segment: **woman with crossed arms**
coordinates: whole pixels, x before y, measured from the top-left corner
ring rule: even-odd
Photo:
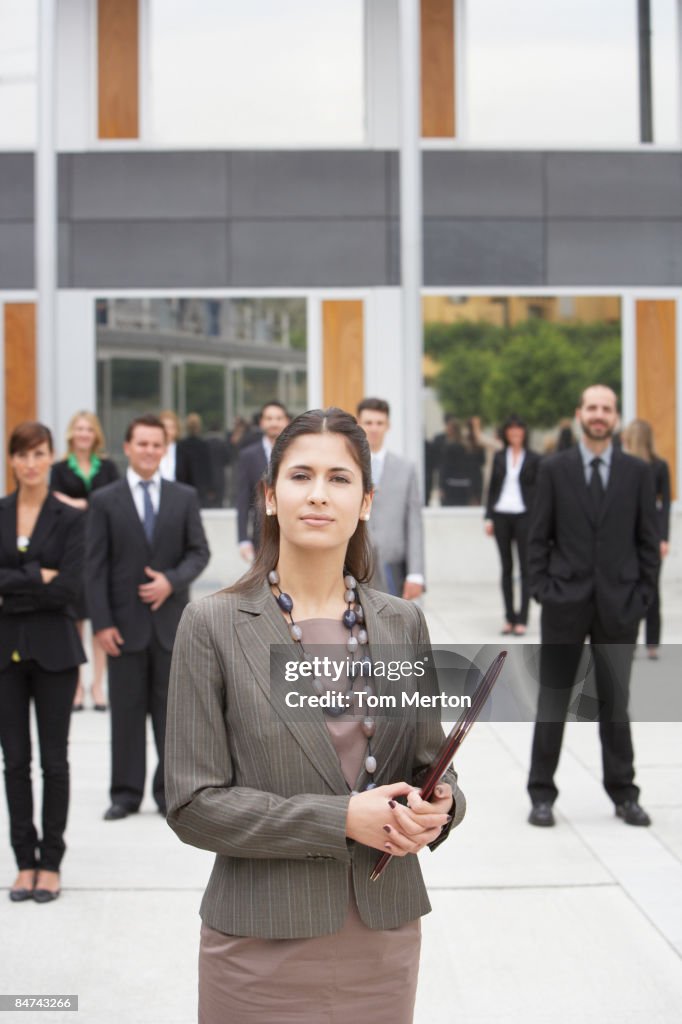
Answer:
[[[307,720],[288,709],[281,660],[305,661],[330,645],[352,659],[384,657],[406,641],[415,649],[429,642],[423,614],[415,604],[366,588],[372,565],[366,525],[372,505],[370,454],[365,433],[348,413],[331,409],[306,412],[292,421],[274,444],[264,489],[263,545],[248,573],[233,586],[187,607],[176,638],[169,696],[166,759],[169,823],[183,841],[218,854],[203,901],[199,967],[199,1021],[204,1024],[233,1019],[241,1024],[336,1024],[360,1013],[373,1024],[409,1024],[413,1018],[420,945],[420,916],[430,909],[416,853],[426,845],[436,847],[464,815],[465,802],[450,768],[429,803],[419,798],[418,777],[436,755],[444,734],[434,717],[327,718],[318,707]],[[347,693],[370,682],[380,694],[389,683],[352,677],[331,686]],[[381,852],[395,855],[377,882],[368,877]]]
[[[48,489],[54,447],[50,430],[41,423],[25,422],[14,428],[9,441],[9,461],[17,483],[17,491],[0,500],[0,736],[4,758],[5,783],[10,822],[11,841],[19,872],[8,896],[14,902],[32,900],[44,904],[58,898],[60,890],[60,865],[65,849],[64,837],[69,799],[69,769],[67,749],[72,700],[77,686],[79,665],[86,661],[76,627],[75,601],[81,589],[84,552],[84,513],[59,501]],[[31,766],[30,704],[34,702],[43,778],[42,813],[42,837],[34,824]]]

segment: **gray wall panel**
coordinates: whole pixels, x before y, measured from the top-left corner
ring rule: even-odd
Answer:
[[[328,285],[353,286],[385,284],[387,279],[386,226],[382,220],[254,221],[234,221],[232,227],[233,285],[274,286]]]
[[[200,219],[210,217],[225,218],[228,206],[227,154],[198,152],[118,153],[75,154],[71,159],[72,216],[74,220],[130,219],[160,220]]]
[[[4,223],[0,222],[0,289],[19,288],[34,288],[34,243],[33,224],[29,222],[16,222]]]
[[[587,218],[619,217],[623,218],[668,216],[677,217],[682,216],[682,155],[675,153],[650,153],[614,152],[610,153],[551,153],[547,155],[547,212],[549,217],[564,216]]]
[[[399,284],[399,159],[395,151],[104,152],[59,156],[59,282],[66,287],[360,286]],[[456,150],[424,152],[425,284],[682,285],[682,154],[654,152],[505,152]],[[0,153],[0,228],[16,227],[0,239],[3,274],[0,287],[32,287],[33,155]]]
[[[34,185],[33,162],[32,154],[16,153],[5,153],[0,155],[0,221],[25,221],[33,219],[33,189]]]
[[[541,221],[443,220],[426,219],[424,234],[424,281],[425,285],[486,284],[512,285],[517,284],[542,284],[544,273],[543,225]]]
[[[541,217],[543,213],[543,154],[504,152],[430,152],[426,151],[423,158],[424,216],[467,217],[505,217],[522,218]]]
[[[682,281],[682,221],[650,221],[640,220],[631,222],[617,221],[555,221],[548,224],[548,283],[560,285],[651,285],[666,286],[679,285]]]
[[[58,287],[61,288],[71,287],[72,283],[71,279],[72,275],[71,270],[71,224],[67,222],[60,222],[58,226]]]
[[[74,287],[206,287],[228,285],[228,242],[226,224],[220,222],[100,222],[74,223],[72,227],[72,262]]]
[[[235,152],[232,157],[232,172],[231,215],[236,218],[307,217],[381,217],[387,213],[387,194],[386,155],[381,152],[332,152],[300,151],[296,152]]]

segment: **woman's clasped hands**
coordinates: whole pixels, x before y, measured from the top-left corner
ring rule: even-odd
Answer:
[[[404,782],[399,782],[352,795],[349,804],[346,823],[346,834],[349,838],[383,852],[388,852],[395,856],[417,853],[425,846],[436,841],[443,827],[451,820],[453,796],[451,787],[446,783],[440,782],[431,801],[421,799],[419,788]],[[397,801],[399,797],[407,797],[407,807]]]

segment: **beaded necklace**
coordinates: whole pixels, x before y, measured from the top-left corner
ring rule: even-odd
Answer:
[[[354,689],[354,682],[357,675],[372,677],[372,661],[368,654],[360,655],[361,651],[368,643],[368,635],[364,623],[364,612],[361,605],[357,602],[357,580],[350,574],[345,574],[344,579],[345,590],[344,597],[347,607],[342,617],[342,623],[350,633],[345,645],[352,659],[349,674],[349,684],[344,695],[349,701]],[[301,661],[310,664],[310,658],[303,645],[303,631],[300,625],[295,622],[292,614],[294,606],[292,597],[281,590],[279,573],[273,569],[268,574],[268,582],[277,589],[276,600],[280,608],[289,618],[288,628],[292,640],[300,649]],[[367,739],[367,753],[364,764],[367,774],[373,777],[377,768],[376,758],[372,754],[371,741],[376,729],[376,723],[372,717],[366,716],[361,723],[362,732]],[[336,718],[346,712],[345,701],[341,701],[341,706],[327,707],[321,708],[326,716]],[[323,680],[315,676],[312,680],[312,687],[320,697],[326,692]],[[373,688],[368,682],[365,687],[366,696],[373,695]],[[371,781],[364,789],[371,790],[377,786]],[[357,637],[353,632],[357,625]]]

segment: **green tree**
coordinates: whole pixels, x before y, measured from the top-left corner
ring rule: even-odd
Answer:
[[[485,323],[427,324],[425,330],[425,351],[439,364],[434,383],[443,408],[463,418],[479,413],[487,422],[499,422],[512,410],[527,418],[531,427],[551,427],[563,416],[571,414],[584,387],[595,382],[606,384],[619,393],[621,386],[621,349],[619,325],[595,322],[586,324],[564,324],[532,319],[506,329]]]

